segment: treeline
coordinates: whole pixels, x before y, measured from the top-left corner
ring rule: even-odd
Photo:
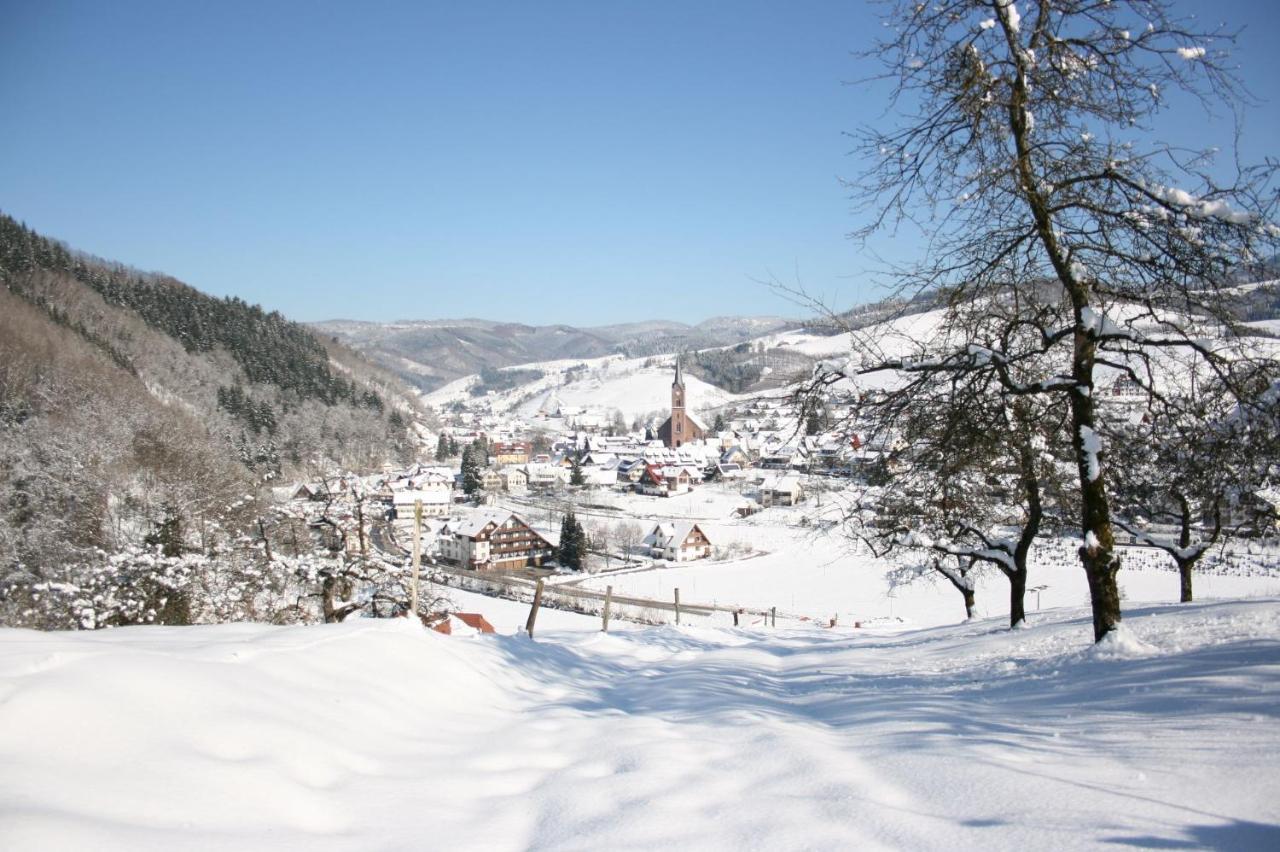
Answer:
[[[39,235],[11,217],[0,214],[0,272],[6,285],[14,292],[35,302],[53,315],[58,308],[24,286],[24,274],[41,270],[65,273],[99,293],[108,303],[133,310],[148,324],[178,341],[189,352],[210,352],[221,347],[235,359],[250,382],[274,385],[303,399],[316,399],[329,404],[348,402],[382,411],[384,402],[374,393],[359,388],[355,383],[332,372],[324,345],[306,327],[235,297],[216,299],[169,277],[146,273],[74,253],[58,242]]]
[[[537,380],[543,377],[544,372],[533,369],[499,369],[486,367],[481,370],[480,377],[480,382],[471,387],[470,392],[471,396],[482,396],[491,391],[498,392],[511,389]]]

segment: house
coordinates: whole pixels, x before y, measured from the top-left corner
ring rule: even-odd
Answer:
[[[759,466],[766,469],[804,468],[808,463],[808,453],[803,446],[788,444],[782,444],[762,453]]]
[[[503,486],[503,481],[498,471],[491,468],[485,468],[480,471],[480,477],[481,487],[484,491],[492,493],[501,490]]]
[[[451,492],[442,490],[395,490],[392,494],[392,503],[396,519],[412,520],[414,516],[414,506],[420,500],[424,517],[437,517],[447,515],[451,502]]]
[[[805,499],[799,475],[785,474],[766,478],[760,485],[760,501],[762,506],[793,506]]]
[[[636,484],[636,489],[638,493],[654,496],[671,496],[675,494],[687,493],[691,490],[692,482],[688,469],[682,467],[664,466],[650,464],[645,466],[644,473]]]
[[[657,524],[642,541],[643,546],[647,548],[652,557],[679,562],[710,557],[712,549],[711,542],[695,522],[666,522]]]
[[[720,455],[719,460],[720,465],[735,465],[739,467],[745,467],[749,465],[751,460],[750,456],[745,449],[736,444],[724,450]]]
[[[509,493],[524,493],[528,487],[528,475],[520,468],[511,467],[500,470],[499,475],[502,484],[502,488]]]
[[[531,444],[527,442],[502,442],[492,444],[490,448],[490,454],[493,461],[499,465],[518,465],[527,464],[530,460]]]
[[[734,481],[746,479],[746,471],[739,465],[735,463],[721,463],[716,465],[714,469],[716,478],[723,481]]]
[[[570,471],[556,464],[544,462],[545,463],[530,463],[523,468],[527,478],[527,487],[531,489],[548,489],[558,487],[568,482]]]
[[[632,458],[619,461],[617,468],[617,478],[619,482],[635,484],[639,482],[645,473],[646,465],[645,461],[640,458]]]
[[[505,511],[486,511],[456,522],[451,522],[443,528],[438,539],[441,560],[473,570],[512,570],[529,566],[539,566],[553,554],[554,547],[518,515]]]

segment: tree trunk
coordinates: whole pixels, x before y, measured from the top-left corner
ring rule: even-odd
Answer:
[[[1086,572],[1089,585],[1095,641],[1099,641],[1121,623],[1120,597],[1116,576],[1120,566],[1119,559],[1106,550],[1097,549],[1092,551],[1087,547],[1081,547],[1079,553]]]
[[[963,595],[966,612],[966,620],[970,620],[974,618],[975,600],[975,596],[974,589],[961,589]]]
[[[1011,571],[1007,574],[1010,584],[1010,627],[1015,627],[1021,622],[1025,621],[1025,598],[1027,579],[1027,571],[1025,566]]]
[[[1175,491],[1174,495],[1179,504],[1180,525],[1179,546],[1182,553],[1186,553],[1191,541],[1191,527],[1192,521],[1190,504],[1186,496]],[[1193,601],[1191,572],[1194,564],[1198,557],[1189,559],[1175,555],[1175,560],[1177,564],[1180,576],[1180,603],[1188,603]]]
[[[1087,393],[1070,393],[1074,446],[1081,489],[1081,530],[1086,542],[1078,551],[1089,582],[1095,641],[1099,641],[1121,622],[1120,596],[1116,577],[1121,564],[1115,552],[1115,541],[1103,471],[1104,455],[1099,447],[1086,447],[1086,433],[1090,442],[1100,441],[1095,430],[1093,395]],[[1091,334],[1080,327],[1081,321],[1077,316],[1076,351],[1073,373],[1078,387],[1093,389],[1092,372],[1095,343]]]
[[[1192,570],[1196,560],[1192,559],[1176,559],[1177,564],[1180,576],[1180,603],[1189,603],[1193,601],[1192,578]]]

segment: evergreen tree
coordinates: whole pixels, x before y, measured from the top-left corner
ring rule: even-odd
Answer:
[[[722,413],[717,413],[713,426],[713,431],[717,433],[723,432],[726,428],[725,418]]]
[[[439,436],[436,448],[435,455],[435,460],[443,460],[451,456],[451,447],[449,438],[443,431]]]
[[[571,468],[569,484],[572,486],[581,486],[585,485],[586,481],[583,473],[580,454],[574,454],[571,458]]]
[[[481,469],[478,457],[479,453],[474,446],[469,446],[463,450],[461,466],[462,482],[464,492],[470,497],[474,497],[482,490]]]
[[[557,559],[560,565],[575,571],[581,571],[586,557],[586,541],[585,530],[577,520],[573,509],[569,507],[562,521],[559,546],[557,554]]]

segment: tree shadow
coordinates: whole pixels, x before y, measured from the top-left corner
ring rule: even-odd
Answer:
[[[1149,836],[1104,837],[1102,842],[1144,849],[1196,849],[1219,850],[1223,852],[1250,852],[1255,849],[1261,852],[1271,852],[1280,848],[1280,825],[1238,820],[1231,820],[1220,824],[1188,826],[1180,830],[1187,836],[1183,838],[1164,838]]]

